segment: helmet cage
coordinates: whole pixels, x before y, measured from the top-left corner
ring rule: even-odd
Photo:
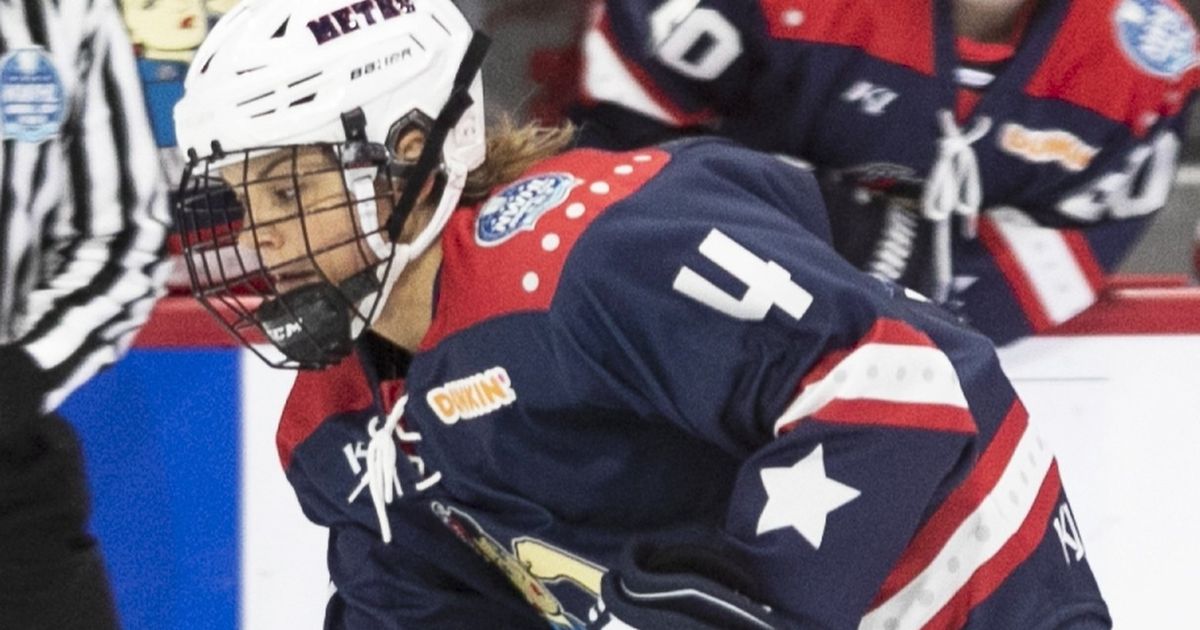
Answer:
[[[176,209],[176,219],[194,295],[223,326],[270,365],[281,368],[308,369],[328,366],[350,352],[350,342],[375,318],[393,257],[394,246],[382,257],[371,241],[391,241],[383,225],[363,226],[360,208],[384,203],[391,207],[397,182],[391,168],[380,168],[381,146],[352,142],[343,144],[320,143],[254,148],[228,154],[216,149],[211,157],[191,161],[185,172]],[[269,232],[280,232],[303,243],[303,248],[281,258],[264,252]],[[272,154],[285,161],[265,176],[252,176],[251,163]],[[354,172],[374,170],[372,195],[350,189]],[[303,184],[316,176],[327,185],[338,182],[340,190],[324,190],[317,194]],[[356,266],[350,275],[332,276],[334,259]],[[280,197],[269,212],[254,205],[265,193]],[[324,156],[319,167],[302,166],[301,157],[316,152]],[[317,233],[332,223],[347,227],[342,234]],[[263,350],[261,341],[269,341],[283,356]],[[229,182],[222,176],[241,172]]]

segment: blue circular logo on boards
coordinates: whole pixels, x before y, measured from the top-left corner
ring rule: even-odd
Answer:
[[[1186,13],[1172,2],[1161,0],[1123,0],[1117,8],[1114,18],[1119,42],[1124,53],[1138,66],[1150,74],[1161,77],[1173,78],[1197,63],[1196,45],[1197,36],[1195,28]]]
[[[3,137],[29,143],[39,143],[58,134],[65,115],[65,96],[62,81],[50,57],[41,49],[32,48],[15,50],[0,59],[0,127]]]
[[[550,173],[530,177],[516,182],[488,200],[480,210],[476,225],[476,241],[482,246],[496,246],[506,241],[519,232],[533,229],[540,217],[564,202],[578,182],[572,175],[559,173]]]

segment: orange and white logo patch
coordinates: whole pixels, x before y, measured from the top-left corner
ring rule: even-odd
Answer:
[[[426,395],[427,402],[436,415],[446,424],[453,425],[460,421],[477,418],[509,405],[516,401],[516,395],[507,372],[503,367],[495,367],[484,372],[451,382],[431,390]]]
[[[1077,172],[1082,171],[1090,165],[1098,151],[1096,147],[1089,145],[1073,134],[1062,130],[1054,130],[1048,131],[1032,130],[1017,124],[1009,123],[1003,127],[999,136],[999,144],[1002,149],[1012,154],[1034,163],[1057,163],[1068,171]]]

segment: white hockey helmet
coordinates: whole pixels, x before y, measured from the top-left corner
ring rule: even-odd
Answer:
[[[247,0],[223,17],[199,49],[186,78],[184,95],[174,110],[179,147],[189,160],[175,213],[196,295],[238,338],[250,345],[264,333],[288,358],[277,367],[323,368],[350,353],[353,339],[378,317],[398,275],[437,238],[458,202],[469,171],[484,163],[486,142],[480,67],[487,44],[450,0]],[[346,208],[356,219],[356,228],[377,262],[348,282],[318,282],[298,290],[278,291],[258,252],[237,251],[237,233],[256,229],[253,218],[215,177],[214,169],[284,149],[318,145],[336,157],[346,186]],[[437,181],[434,218],[408,242],[399,242],[398,233],[429,178]],[[427,134],[424,151],[416,163],[403,163],[393,152],[395,137],[415,124]],[[404,178],[402,198],[386,200],[393,213],[379,226],[377,199],[379,179]],[[302,222],[305,210],[297,203]]]

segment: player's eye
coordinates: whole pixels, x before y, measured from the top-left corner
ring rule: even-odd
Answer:
[[[271,192],[272,196],[277,203],[294,203],[297,197],[296,188],[290,185],[274,188]]]

